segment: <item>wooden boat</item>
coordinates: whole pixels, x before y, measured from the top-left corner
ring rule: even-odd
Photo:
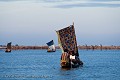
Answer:
[[[46,43],[48,45],[48,49],[47,52],[55,52],[56,50],[55,46],[54,45],[54,41],[52,39],[50,42]]]
[[[79,55],[78,50],[76,38],[74,26],[74,22],[73,25],[71,25],[65,28],[61,29],[57,31],[56,31],[58,38],[58,42],[60,47],[62,51],[61,60],[61,67],[64,68],[75,68],[83,65],[83,62],[79,59]]]
[[[7,48],[6,48],[5,52],[11,52],[11,42],[7,44]]]

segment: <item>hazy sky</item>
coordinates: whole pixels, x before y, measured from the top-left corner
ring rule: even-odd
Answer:
[[[58,45],[57,35],[55,31],[68,26],[72,24],[74,20],[74,22],[78,45],[82,45],[86,44],[91,45],[97,45],[101,44],[106,45],[120,45],[120,0],[0,0],[0,44],[5,46],[7,42],[12,42],[14,46],[15,44],[22,45],[46,45],[47,42],[53,39],[55,43],[55,45]]]

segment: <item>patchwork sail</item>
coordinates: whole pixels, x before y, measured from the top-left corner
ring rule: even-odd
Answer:
[[[60,47],[62,51],[61,60],[61,66],[64,67],[70,67],[72,65],[73,67],[78,66],[82,64],[83,64],[81,60],[80,62],[79,56],[77,44],[75,32],[74,25],[75,24],[71,25],[65,28],[61,29],[57,31],[56,32],[58,36],[58,42]],[[71,64],[71,60],[75,60],[73,61],[77,64],[72,64],[74,65]],[[66,54],[67,55],[68,53],[68,56],[63,56],[63,53],[65,55]],[[66,60],[62,58],[66,58],[64,57],[69,58],[67,59]],[[75,57],[74,58],[74,59],[71,58]],[[67,60],[69,59],[69,61]]]
[[[55,46],[54,45],[54,41],[52,39],[50,42],[46,43],[48,45],[48,49],[47,52],[55,52],[56,50]]]

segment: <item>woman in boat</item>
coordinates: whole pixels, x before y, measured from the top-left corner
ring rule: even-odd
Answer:
[[[70,61],[68,51],[69,50],[65,49],[61,56],[61,66],[64,67],[69,67],[70,65]]]
[[[69,55],[68,54],[68,49],[66,49],[65,48],[64,53],[62,53],[61,58],[62,61],[62,56],[65,54]],[[69,57],[68,55],[67,57]]]

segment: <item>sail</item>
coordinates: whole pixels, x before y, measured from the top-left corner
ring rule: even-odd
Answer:
[[[7,44],[7,49],[10,49],[11,51],[11,42]]]
[[[50,50],[55,50],[54,41],[52,39],[50,42],[46,43],[48,46]]]
[[[55,46],[54,45],[50,45],[52,46],[49,46],[50,50],[55,50]]]
[[[79,56],[77,44],[75,32],[74,25],[74,24],[67,27],[60,30],[56,31],[58,36],[58,41],[59,45],[62,50],[63,53],[65,49],[66,49],[70,51],[74,51],[75,55],[78,56]]]

